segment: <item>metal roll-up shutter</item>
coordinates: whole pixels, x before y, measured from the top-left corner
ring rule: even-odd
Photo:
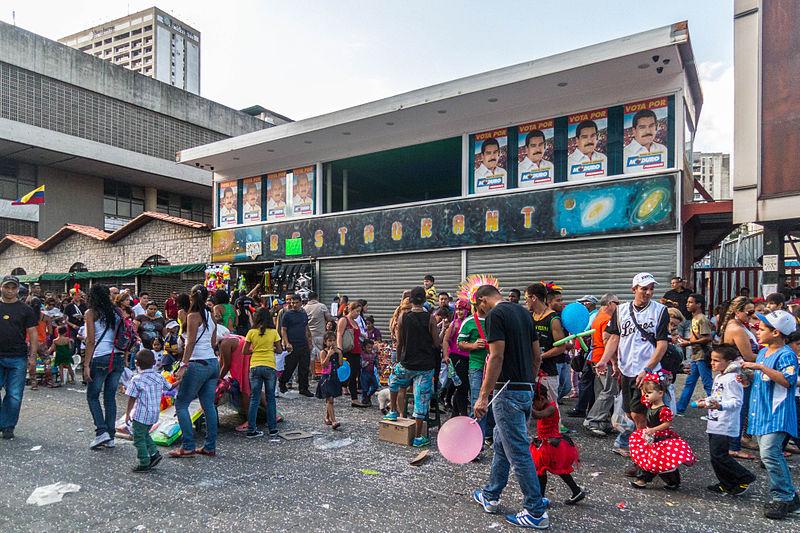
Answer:
[[[469,274],[493,274],[499,278],[503,289],[517,288],[524,292],[525,287],[537,281],[554,281],[564,288],[564,298],[567,303],[588,293],[600,297],[607,292],[615,292],[623,301],[631,299],[630,282],[634,275],[643,271],[652,273],[661,285],[655,291],[658,298],[669,289],[670,278],[675,274],[677,265],[677,234],[573,241],[469,250],[467,256],[467,270]]]
[[[166,299],[170,297],[172,290],[176,290],[180,293],[189,293],[192,286],[199,283],[203,283],[204,279],[204,273],[191,273],[177,274],[166,276],[141,276],[139,282],[139,287],[140,293],[144,291],[149,293],[151,299],[157,303],[159,309],[163,311],[163,307]]]
[[[422,284],[422,278],[428,273],[434,276],[437,290],[453,293],[461,280],[461,251],[444,252],[413,253],[379,256],[321,260],[319,270],[321,301],[329,305],[336,295],[347,295],[350,300],[363,299],[368,300],[368,313],[375,317],[376,325],[384,334],[388,336],[388,323],[394,310],[399,303],[403,291]]]

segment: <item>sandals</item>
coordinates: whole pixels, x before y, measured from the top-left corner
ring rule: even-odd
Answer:
[[[733,457],[738,459],[749,460],[755,460],[756,458],[757,457],[752,454],[748,453],[742,450],[737,450],[739,451],[729,451],[729,455]]]
[[[340,423],[337,421],[335,422],[333,422],[332,427],[333,430],[335,430],[339,428],[340,427]]]
[[[172,458],[182,458],[195,457],[197,453],[196,450],[186,450],[182,448],[176,450],[170,451],[168,455]]]
[[[324,424],[329,426],[332,425],[332,422],[327,418],[324,419]]]

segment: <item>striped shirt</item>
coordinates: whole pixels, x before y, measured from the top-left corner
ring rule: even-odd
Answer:
[[[766,374],[759,370],[754,372],[750,403],[748,433],[755,435],[762,435],[778,432],[784,432],[794,436],[798,436],[796,405],[794,398],[794,390],[797,385],[798,371],[798,358],[787,345],[767,356],[767,348],[762,348],[757,357],[756,362],[765,366],[781,372],[789,384],[787,388],[771,380]]]
[[[135,406],[131,415],[131,419],[145,425],[151,425],[156,423],[159,419],[160,407],[162,392],[171,388],[171,386],[162,375],[151,368],[143,371],[133,376],[126,389],[126,394],[131,397],[136,398]]]

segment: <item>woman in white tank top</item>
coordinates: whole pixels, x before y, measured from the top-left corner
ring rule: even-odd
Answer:
[[[176,413],[182,433],[182,445],[180,449],[170,452],[170,456],[176,458],[189,457],[196,454],[200,454],[212,457],[216,455],[216,443],[218,419],[214,402],[216,388],[219,376],[219,363],[214,351],[217,344],[216,325],[206,305],[208,290],[203,285],[195,285],[190,291],[190,308],[186,320],[185,332],[187,336],[181,366],[175,376],[181,381],[175,403]],[[199,400],[206,418],[206,436],[203,448],[196,449],[193,431],[193,424],[189,410],[190,403],[195,399]]]

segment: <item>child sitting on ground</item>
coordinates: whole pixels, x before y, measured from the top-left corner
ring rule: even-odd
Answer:
[[[67,326],[60,326],[57,330],[58,336],[53,341],[48,351],[50,355],[55,354],[55,358],[54,363],[59,370],[59,375],[62,383],[67,384],[67,374],[69,377],[69,383],[74,384],[75,380],[75,376],[72,368],[73,360],[72,355],[74,351],[72,339],[67,336]]]
[[[338,376],[338,369],[342,359],[342,353],[336,345],[336,333],[330,332],[326,332],[323,338],[324,349],[320,353],[321,376],[316,391],[315,396],[320,399],[325,399],[326,403],[326,411],[324,423],[331,426],[334,430],[339,428],[340,424],[336,419],[334,411],[334,398],[341,396],[342,392],[342,386]]]
[[[573,505],[584,499],[586,495],[585,491],[577,485],[571,474],[574,470],[574,465],[579,462],[578,450],[570,438],[561,434],[559,430],[560,422],[559,414],[554,402],[548,400],[547,389],[542,385],[537,385],[533,405],[532,415],[537,421],[537,437],[530,446],[530,451],[535,464],[542,495],[544,495],[547,483],[547,473],[558,475],[572,491],[572,495],[563,503],[567,505]]]
[[[375,373],[377,354],[374,347],[374,341],[367,339],[362,342],[360,378],[362,393],[362,405],[370,405],[372,396],[376,392],[379,387],[379,383]]]
[[[707,431],[709,438],[709,447],[712,468],[719,482],[708,486],[709,491],[719,494],[741,495],[747,490],[756,477],[732,457],[729,452],[730,437],[738,437],[740,429],[740,414],[744,397],[743,387],[738,378],[741,370],[736,361],[741,357],[736,346],[729,344],[721,344],[713,347],[711,354],[711,369],[718,373],[714,380],[710,396],[697,402],[697,407],[708,409]]]
[[[132,468],[133,472],[145,472],[156,466],[162,458],[150,436],[150,430],[159,418],[162,391],[170,390],[178,385],[179,381],[171,384],[153,368],[155,361],[155,356],[151,350],[142,349],[135,356],[135,363],[138,373],[132,377],[126,389],[126,395],[129,396],[125,420],[126,425],[131,424],[134,445],[137,451],[138,464]]]
[[[681,464],[692,465],[696,460],[689,445],[671,429],[673,413],[664,403],[663,398],[671,382],[671,373],[662,371],[658,373],[650,373],[646,375],[641,387],[642,403],[648,407],[646,418],[647,428],[637,430],[630,436],[629,443],[630,457],[641,470],[636,480],[630,482],[632,487],[642,489],[657,476],[663,479],[667,490],[677,490],[680,486],[680,474],[678,468]]]

